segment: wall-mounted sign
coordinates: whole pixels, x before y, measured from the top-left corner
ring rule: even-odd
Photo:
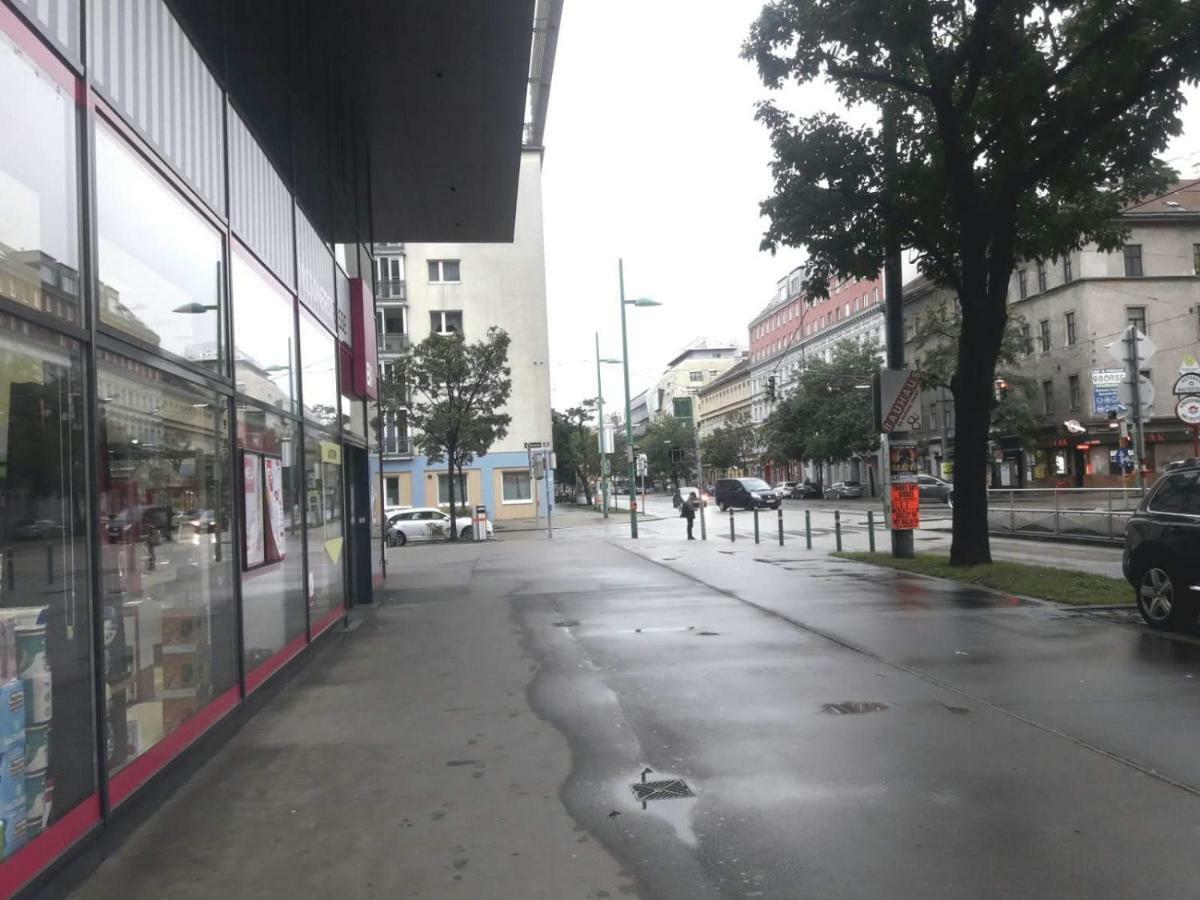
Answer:
[[[322,462],[334,465],[341,465],[342,461],[341,448],[339,444],[327,441],[320,441],[320,454]]]
[[[350,280],[351,343],[353,359],[352,372],[353,390],[357,396],[373,400],[378,398],[377,374],[378,370],[376,324],[373,295],[363,278],[355,278]]]
[[[1098,369],[1093,369],[1091,374],[1093,387],[1114,387],[1124,382],[1126,378],[1126,370],[1119,368],[1102,368]]]
[[[1185,396],[1180,398],[1177,404],[1176,411],[1177,417],[1186,424],[1191,425],[1200,425],[1200,396]]]
[[[1174,385],[1173,392],[1176,396],[1200,395],[1200,373],[1196,372],[1188,371],[1182,373],[1176,381]]]

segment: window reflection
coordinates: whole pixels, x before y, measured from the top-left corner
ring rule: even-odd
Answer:
[[[235,378],[240,392],[278,408],[291,412],[295,411],[295,376],[296,344],[293,323],[294,302],[289,295],[277,287],[235,252],[230,259],[233,297]]]
[[[218,232],[111,131],[98,123],[96,129],[96,151],[100,293],[99,314],[103,323],[141,341],[215,371],[221,371],[222,248]]]
[[[288,419],[247,404],[238,410],[238,440],[242,449],[244,526],[242,590],[243,636],[246,670],[252,672],[286,646],[293,639],[304,634],[306,622],[303,567],[302,484],[299,463],[299,426]]]
[[[0,779],[0,812],[6,849],[14,849],[72,809],[94,790],[91,640],[85,486],[86,482],[82,348],[77,342],[0,313],[0,673],[0,753],[4,774]],[[9,778],[13,760],[25,771],[15,782]]]
[[[234,554],[230,545],[231,505],[226,403],[216,394],[138,362],[101,351],[98,370],[99,414],[99,450],[101,454],[100,521],[108,760],[113,771],[145,752],[235,683],[236,674],[233,589]]]
[[[310,617],[315,630],[329,614],[343,606],[344,587],[342,565],[344,539],[341,447],[333,436],[327,436],[311,429],[305,429],[305,476]]]
[[[301,369],[301,384],[305,417],[329,429],[337,429],[339,425],[338,393],[336,368],[338,363],[337,349],[334,337],[314,320],[306,311],[302,310],[300,315]]]
[[[18,52],[8,38],[0,33],[0,122],[5,123],[6,136],[0,140],[0,296],[77,325],[82,325],[79,284],[77,173],[75,105],[70,94]]]

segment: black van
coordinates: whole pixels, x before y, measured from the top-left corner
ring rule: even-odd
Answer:
[[[782,501],[781,494],[759,478],[742,478],[719,479],[716,484],[715,497],[718,507],[723,511],[729,508],[742,508],[746,509],[765,508],[778,509]]]

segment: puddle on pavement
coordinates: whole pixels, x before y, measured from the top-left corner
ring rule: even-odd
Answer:
[[[578,620],[568,619],[570,620],[561,620],[553,623],[553,627],[562,628],[568,628],[580,626],[580,621]]]
[[[843,702],[823,704],[821,711],[826,714],[837,715],[847,715],[871,713],[885,710],[889,707],[882,703],[867,701],[843,701]]]
[[[610,795],[614,801],[614,806],[619,809],[625,809],[629,815],[647,815],[663,820],[673,828],[679,840],[692,849],[698,845],[698,838],[692,822],[692,816],[699,799],[693,794],[689,796],[681,796],[668,799],[651,801],[644,804],[635,799],[631,791],[630,781],[626,779],[616,779],[610,783]],[[660,781],[681,780],[671,778],[663,773],[655,773]]]

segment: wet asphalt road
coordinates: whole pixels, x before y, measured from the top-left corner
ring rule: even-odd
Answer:
[[[1182,898],[1200,895],[1193,859],[1200,827],[1200,645],[1056,608],[828,559],[647,537],[638,543],[563,535],[554,544],[514,544],[489,572],[523,630],[526,649],[541,665],[528,693],[535,710],[567,735],[574,763],[562,795],[570,813],[632,873],[645,897],[1131,897]],[[630,786],[648,766],[650,779],[683,778],[696,797],[636,803]],[[838,715],[823,708],[842,701],[878,704],[878,712]]]

